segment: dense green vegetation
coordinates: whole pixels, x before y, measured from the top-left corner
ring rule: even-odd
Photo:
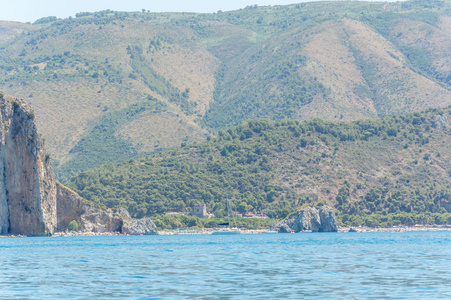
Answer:
[[[383,215],[381,214],[358,215],[342,214],[338,215],[338,223],[349,226],[388,227],[403,225],[410,226],[417,225],[442,225],[451,224],[451,213],[431,213],[396,213]]]
[[[387,228],[401,225],[405,226],[422,225],[447,225],[451,224],[451,213],[409,213],[406,212],[402,213],[378,214],[362,214],[364,215],[338,213],[337,218],[337,222],[342,226],[356,226],[379,227]],[[170,216],[168,215],[158,215],[151,218],[159,230],[172,229],[179,229],[188,228],[192,229],[217,228],[219,224],[229,221],[223,218],[202,219],[195,216],[185,215]],[[249,229],[268,229],[273,230],[279,220],[270,218],[266,219],[250,218],[236,218],[236,224],[238,228]]]
[[[199,218],[195,216],[185,215],[178,215],[174,216],[164,215],[159,215],[152,217],[152,219],[159,230],[169,229],[190,228],[194,229],[209,228],[219,228],[219,224],[220,224],[230,221],[225,218],[210,218],[212,219]],[[268,218],[267,219],[251,218],[247,218],[239,217],[234,220],[230,219],[231,226],[234,227],[236,223],[237,228],[251,229],[272,229],[276,221],[276,220]]]
[[[373,224],[384,225],[430,221],[438,224],[449,223],[449,213],[451,209],[451,152],[448,147],[451,133],[446,125],[451,109],[432,109],[422,113],[415,113],[402,116],[352,122],[327,122],[319,119],[303,122],[292,120],[253,120],[227,130],[220,130],[217,137],[206,142],[189,144],[177,149],[140,159],[128,161],[116,166],[111,164],[81,173],[72,180],[71,186],[85,198],[110,207],[126,207],[134,217],[154,216],[173,211],[189,213],[193,204],[200,202],[207,204],[207,209],[218,217],[224,217],[226,192],[232,201],[232,209],[241,213],[262,212],[279,219],[293,211],[307,205],[321,205],[328,204],[336,208],[343,224]]]

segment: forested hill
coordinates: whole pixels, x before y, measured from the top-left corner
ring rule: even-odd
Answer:
[[[443,107],[451,104],[450,79],[451,63],[451,6],[449,1],[416,0],[404,2],[392,2],[322,1],[284,6],[251,6],[235,11],[206,14],[180,13],[153,13],[145,10],[133,13],[109,11],[78,13],[76,17],[60,20],[54,17],[45,17],[31,24],[0,22],[0,86],[6,93],[24,98],[32,103],[40,130],[52,155],[58,179],[65,180],[85,169],[109,162],[118,162],[177,146],[184,142],[200,141],[222,129],[237,125],[246,120],[260,118],[305,120],[319,117],[327,120],[346,121],[408,113],[432,107]]]
[[[345,221],[374,216],[451,212],[451,132],[449,122],[451,108],[429,110],[425,112],[349,123],[324,121],[319,119],[301,122],[293,120],[253,120],[219,133],[218,137],[202,143],[187,144],[180,148],[145,158],[130,161],[117,165],[112,164],[84,172],[73,179],[72,187],[87,199],[112,207],[126,207],[135,217],[150,216],[172,211],[188,213],[194,203],[206,203],[209,211],[220,217],[224,215],[226,192],[232,201],[233,209],[242,212],[265,212],[274,216],[281,217],[301,206],[327,204],[335,207]],[[435,215],[441,223],[451,222],[451,214]]]

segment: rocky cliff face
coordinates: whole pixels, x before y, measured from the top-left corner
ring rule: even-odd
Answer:
[[[309,231],[316,232],[337,232],[338,228],[336,222],[333,211],[330,207],[326,206],[322,206],[319,210],[313,207],[309,207],[304,210],[295,212],[291,214],[284,220],[278,224],[278,231],[282,233],[294,231],[295,232]]]
[[[0,92],[0,234],[51,235],[56,228],[56,189],[53,170],[49,160],[49,156],[44,152],[43,143],[38,134],[34,121],[34,116],[30,107],[20,99],[6,98]]]
[[[321,226],[320,225],[319,231],[326,232],[336,232],[338,231],[338,227],[335,219],[335,215],[332,209],[328,206],[324,206],[319,209],[320,222]]]
[[[30,236],[49,235],[53,234],[56,230],[63,231],[67,229],[69,223],[73,220],[77,221],[80,230],[86,232],[122,232],[130,234],[157,234],[157,229],[151,219],[133,220],[123,215],[113,215],[112,212],[82,198],[77,194],[61,184],[56,183],[52,166],[49,157],[45,152],[42,141],[39,136],[34,121],[34,115],[30,107],[21,99],[6,97],[0,91],[0,235],[11,234],[21,234]]]

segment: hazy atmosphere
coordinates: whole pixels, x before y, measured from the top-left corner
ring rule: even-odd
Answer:
[[[220,10],[226,11],[239,9],[251,5],[284,5],[296,3],[307,2],[306,0],[230,0],[226,1],[212,0],[196,0],[192,1],[178,0],[157,1],[153,0],[132,0],[128,1],[114,0],[97,0],[93,1],[89,0],[20,0],[1,0],[0,20],[27,22],[33,22],[40,18],[50,16],[55,16],[59,18],[74,17],[77,12],[91,12],[104,10],[108,9],[118,11],[140,11],[144,9],[154,12],[187,12],[210,13]],[[332,0],[336,2],[341,0]]]
[[[368,299],[451,299],[451,51],[451,1],[445,0],[372,1],[210,0],[126,1],[0,0],[0,295],[0,299]]]

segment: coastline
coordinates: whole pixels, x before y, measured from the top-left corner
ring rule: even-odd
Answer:
[[[418,231],[451,231],[451,225],[421,225],[405,226],[399,225],[401,226],[395,226],[386,228],[378,227],[372,227],[360,226],[352,227],[354,226],[339,227],[338,232],[350,232],[351,228],[356,232],[395,232]]]
[[[339,227],[338,229],[338,233],[354,232],[356,233],[367,232],[399,232],[422,231],[451,231],[451,225],[416,225],[412,226],[397,226],[385,228],[377,227],[378,228],[361,226],[351,227],[353,226]],[[127,236],[128,234],[117,232],[105,232],[101,233],[95,232],[57,232],[49,237],[69,237],[92,236]],[[210,229],[196,230],[184,229],[176,229],[172,230],[160,230],[157,235],[209,235],[218,230]],[[254,234],[279,233],[265,229],[242,229],[240,234]],[[22,235],[0,235],[0,238],[22,238],[28,236]],[[309,233],[308,231],[303,233]]]
[[[419,231],[451,231],[451,225],[415,225],[413,226],[397,226],[385,228],[377,227],[370,227],[360,226],[352,227],[353,226],[338,227],[338,233],[343,233],[350,232],[351,227],[357,233],[362,232],[396,232]],[[210,234],[216,231],[212,229],[196,230],[191,230],[187,229],[185,230],[165,230],[159,231],[158,235],[182,235],[205,234]],[[242,229],[240,234],[251,234],[274,233],[279,233],[265,229],[252,230],[248,229]],[[311,233],[307,231],[303,233]]]

